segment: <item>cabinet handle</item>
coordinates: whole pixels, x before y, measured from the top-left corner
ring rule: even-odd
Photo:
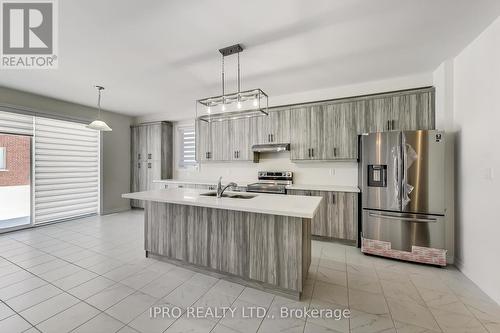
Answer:
[[[139,152],[138,156],[138,159],[141,159],[141,154]]]
[[[334,156],[335,158],[337,155],[337,149],[335,146],[333,150]]]
[[[148,168],[151,169],[151,163],[148,163]]]
[[[394,130],[395,128],[395,120],[392,120],[391,123],[391,130]]]
[[[311,157],[314,157],[314,148],[311,148]]]
[[[274,134],[271,134],[271,142],[274,142]]]
[[[308,148],[308,157],[311,157],[311,150],[312,149]]]
[[[152,155],[150,152],[148,155],[148,159],[152,159]]]
[[[335,206],[336,202],[336,196],[334,193],[332,196],[332,204],[334,204]]]
[[[233,158],[236,158],[236,151],[233,151]]]
[[[141,163],[139,161],[138,166],[139,170],[141,167]]]
[[[268,142],[271,142],[271,136],[272,135],[268,134]]]

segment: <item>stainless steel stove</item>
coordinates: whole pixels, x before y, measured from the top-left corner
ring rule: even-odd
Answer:
[[[289,171],[258,171],[258,183],[249,184],[247,187],[247,192],[267,193],[282,194],[286,194],[286,189],[287,185],[293,184],[293,172]]]

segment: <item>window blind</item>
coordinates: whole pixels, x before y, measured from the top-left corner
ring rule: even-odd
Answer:
[[[196,165],[195,150],[195,131],[194,127],[179,127],[179,137],[180,145],[179,150],[180,154],[179,159],[179,167],[185,167],[193,165]]]
[[[23,135],[33,135],[33,125],[34,117],[32,116],[1,111],[0,112],[0,133],[16,134]]]
[[[87,128],[82,124],[71,122],[35,117],[35,123],[34,200],[34,220],[36,224],[83,216],[98,213],[99,205],[99,132]]]

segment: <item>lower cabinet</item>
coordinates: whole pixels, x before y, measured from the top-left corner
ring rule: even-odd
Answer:
[[[323,199],[318,209],[317,218],[313,220],[312,229],[312,234],[316,236],[327,237],[353,241],[357,241],[358,237],[358,194],[349,192],[316,191],[310,190],[288,190],[288,194],[292,195],[321,196]]]

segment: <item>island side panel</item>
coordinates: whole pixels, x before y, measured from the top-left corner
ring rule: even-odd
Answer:
[[[145,223],[145,249],[151,253],[179,260],[215,271],[237,276],[249,280],[258,281],[284,289],[302,291],[303,281],[306,277],[310,262],[310,220],[301,218],[207,208],[155,202],[148,202],[146,206]]]

